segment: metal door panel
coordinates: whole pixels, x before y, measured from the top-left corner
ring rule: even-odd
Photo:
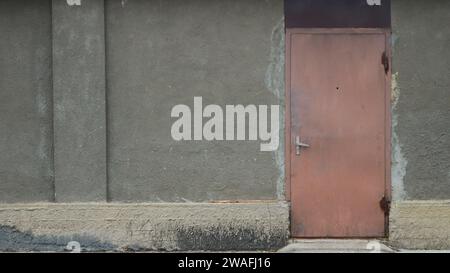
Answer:
[[[385,235],[385,214],[379,204],[386,191],[385,171],[386,167],[386,145],[386,83],[387,77],[381,58],[386,49],[386,35],[382,32],[370,32],[340,31],[330,32],[323,31],[289,32],[288,47],[288,90],[290,97],[290,165],[290,192],[292,211],[292,236],[297,237],[376,237]],[[298,149],[295,144],[297,136],[311,147]]]

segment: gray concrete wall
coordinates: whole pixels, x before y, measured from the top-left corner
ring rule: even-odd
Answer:
[[[68,5],[77,1],[54,0],[52,7],[53,31],[53,72],[55,163],[55,194],[57,202],[90,201],[106,201],[106,142],[105,75],[105,51],[104,0],[96,0],[82,1],[80,5]]]
[[[264,1],[248,0],[136,1],[106,1],[109,161],[109,192],[112,201],[161,201],[176,202],[230,199],[277,199],[277,190],[283,183],[283,165],[277,161],[278,153],[260,152],[259,142],[229,141],[187,141],[175,142],[170,135],[172,123],[176,120],[170,118],[171,108],[178,104],[188,104],[192,109],[194,96],[202,96],[204,105],[217,104],[223,107],[227,104],[281,104],[279,96],[283,91],[283,2],[279,0]],[[280,144],[279,153],[284,148]]]
[[[395,200],[414,199],[450,199],[450,39],[450,1],[442,0],[427,1],[423,0],[392,0],[393,38],[393,68],[394,72],[393,89],[393,160],[392,179]]]
[[[259,142],[174,142],[170,135],[170,109],[177,104],[193,105],[193,96],[202,96],[205,104],[284,104],[284,42],[282,0],[260,1],[256,0],[124,1],[115,0],[67,1],[0,0],[0,169],[0,202],[76,201],[177,202],[241,199],[284,199],[283,126],[280,131],[281,146],[274,152],[259,152]],[[390,219],[392,241],[402,247],[448,248],[449,203],[445,201],[418,202],[402,200],[433,199],[450,199],[450,55],[448,51],[450,47],[450,1],[392,0],[393,35],[393,76],[392,105],[393,109],[392,178],[395,201]],[[249,246],[253,249],[281,246],[288,236],[288,206],[283,203],[223,204],[189,204],[90,205],[55,204],[3,205],[0,209],[0,250],[59,250],[70,240],[79,240],[89,249],[102,250],[135,249],[228,249]],[[213,244],[216,234],[220,235],[220,244]],[[203,239],[190,242],[193,235]]]
[[[283,199],[283,145],[274,153],[260,152],[256,142],[174,142],[170,135],[170,108],[176,104],[192,105],[193,96],[202,96],[205,104],[283,104],[283,16],[281,0],[263,1],[211,1],[201,0],[162,2],[154,1],[90,1],[75,5],[76,1],[57,0],[40,2],[2,0],[1,5],[1,68],[0,194],[2,202],[55,200],[60,201],[114,201],[202,201],[226,199]],[[448,28],[450,2],[441,0],[394,0],[392,4],[393,34],[393,154],[392,179],[395,200],[416,199],[450,199],[450,128],[449,85],[450,58],[448,52],[450,32]]]
[[[51,201],[53,197],[52,109],[51,46],[51,6],[50,1],[16,0],[1,0],[0,5],[0,151],[0,202]]]
[[[4,62],[1,66],[3,79],[1,83],[2,107],[1,201],[51,201],[64,202],[87,201],[167,201],[176,202],[239,199],[284,199],[283,133],[280,129],[280,146],[276,152],[260,152],[259,141],[209,142],[174,142],[169,130],[175,120],[170,118],[171,108],[177,104],[192,105],[194,96],[202,96],[204,104],[283,105],[284,53],[283,0],[259,1],[209,1],[203,0],[163,2],[159,1],[75,1],[55,0],[38,4],[31,1],[2,1],[2,35],[8,38],[1,41]]]

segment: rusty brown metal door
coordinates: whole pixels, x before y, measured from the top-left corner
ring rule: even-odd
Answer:
[[[390,78],[387,40],[388,34],[382,30],[332,29],[289,29],[287,33],[287,73],[288,119],[288,167],[290,174],[290,194],[292,217],[292,236],[297,237],[375,237],[384,236],[386,231],[386,216],[381,199],[389,200],[389,142],[390,136],[388,92]]]

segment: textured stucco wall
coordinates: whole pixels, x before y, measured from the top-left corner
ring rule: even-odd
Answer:
[[[80,6],[70,6],[67,1],[53,0],[53,30],[50,2],[18,1],[0,1],[2,16],[1,33],[6,38],[1,41],[2,54],[1,109],[1,164],[0,169],[2,202],[53,200],[52,131],[52,83],[55,91],[55,135],[61,142],[55,150],[61,183],[56,183],[66,200],[77,200],[76,192],[86,192],[89,200],[106,200],[106,170],[89,170],[93,166],[104,169],[108,159],[111,200],[124,201],[202,201],[212,199],[272,199],[283,195],[283,163],[282,144],[277,153],[258,152],[258,143],[233,142],[175,143],[170,138],[170,108],[177,103],[192,105],[193,95],[202,95],[205,103],[231,104],[242,103],[282,104],[283,68],[282,1],[185,1],[168,3],[151,1],[106,1],[106,48],[109,115],[104,114],[102,31],[103,1],[92,1]],[[450,3],[446,1],[394,0],[392,4],[393,30],[393,161],[392,176],[395,200],[414,199],[450,199],[450,136],[449,77],[450,63],[448,51],[450,32],[448,27]],[[106,154],[106,117],[109,122],[109,159]],[[52,57],[55,70],[52,82]],[[78,134],[70,133],[72,127]],[[183,180],[192,181],[188,186]]]
[[[411,201],[395,202],[391,210],[389,242],[392,246],[410,249],[450,249],[450,203],[448,200],[434,201],[427,200],[425,201]]]
[[[443,0],[426,1],[422,0],[392,0],[392,30],[393,67],[392,98],[393,115],[392,120],[393,129],[392,148],[392,180],[394,201],[390,214],[389,237],[390,244],[396,247],[412,249],[450,249],[450,234],[449,225],[450,205],[446,199],[450,199],[450,56],[450,31],[448,27],[450,20],[450,2]]]
[[[106,158],[105,67],[104,0],[81,1],[82,5],[74,5],[76,1],[54,0],[52,4],[53,33],[52,31],[53,62],[54,140],[55,170],[55,198],[57,202],[92,201],[106,201]]]
[[[0,202],[49,201],[53,200],[53,161],[52,144],[53,140],[52,127],[51,32],[51,1],[37,1],[27,0],[11,1],[1,0],[0,5],[0,149]]]
[[[282,144],[276,152],[260,152],[259,141],[248,142],[240,141],[173,141],[170,133],[172,124],[176,119],[170,119],[171,108],[178,104],[186,104],[193,108],[193,96],[203,96],[203,105],[217,104],[225,108],[225,104],[266,104],[282,104],[283,88],[284,53],[283,30],[283,1],[234,0],[152,1],[106,1],[108,122],[109,128],[109,193],[112,201],[158,201],[177,202],[228,199],[275,199],[282,196],[283,175]],[[284,137],[280,131],[280,141]]]
[[[393,84],[393,161],[392,178],[395,200],[414,199],[426,200],[431,199],[450,199],[450,46],[450,1],[442,0],[392,0],[393,58],[394,79]]]
[[[165,203],[155,204],[105,204],[95,203],[4,205],[0,206],[0,251],[64,251],[69,242],[75,241],[80,244],[81,251],[132,251],[155,250],[163,251],[176,250],[253,250],[258,249],[273,250],[286,245],[289,235],[289,210],[286,203],[278,202],[259,202],[261,203],[223,204],[192,203],[188,204]]]
[[[253,249],[282,246],[289,235],[288,207],[285,203],[223,204],[196,204],[188,202],[228,199],[283,199],[284,184],[283,125],[280,132],[280,146],[277,152],[259,152],[259,142],[173,142],[170,135],[170,109],[177,104],[192,105],[194,96],[202,96],[205,104],[284,104],[284,42],[282,1],[232,0],[153,1],[119,0],[73,1],[0,0],[0,186],[0,203],[54,201],[64,202],[83,201],[116,201],[187,202],[180,204],[153,204],[131,205],[105,204],[60,204],[4,205],[0,208],[0,250],[62,250],[69,240],[77,240],[89,250],[164,249]],[[450,54],[450,1],[392,0],[393,90],[392,182],[395,201],[390,216],[390,239],[397,246],[411,248],[449,248],[449,203],[445,201],[403,201],[422,199],[450,199]]]
[[[42,2],[5,0],[1,2],[2,21],[1,64],[1,129],[0,182],[2,202],[21,201],[27,202],[53,200],[59,202],[94,201],[166,201],[175,202],[241,199],[284,199],[283,110],[284,76],[284,32],[282,0],[214,1],[199,0],[185,1],[75,1],[57,0]],[[193,105],[193,96],[203,96],[203,104],[281,105],[279,138],[281,143],[275,152],[260,152],[260,141],[174,142],[170,134],[172,123],[171,108],[177,104]]]

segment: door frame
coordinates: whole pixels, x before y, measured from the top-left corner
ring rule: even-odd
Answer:
[[[383,34],[385,37],[385,47],[389,65],[385,85],[385,144],[385,196],[390,203],[391,195],[391,83],[392,75],[391,46],[390,42],[391,34],[391,30],[383,28],[287,28],[285,32],[285,108],[285,184],[285,195],[287,201],[291,202],[291,150],[292,146],[291,139],[291,87],[290,83],[291,79],[291,43],[293,34],[309,34],[313,33],[318,34]],[[389,210],[385,217],[385,237],[389,236]],[[290,215],[294,209],[290,206]],[[290,230],[293,230],[291,225]]]

